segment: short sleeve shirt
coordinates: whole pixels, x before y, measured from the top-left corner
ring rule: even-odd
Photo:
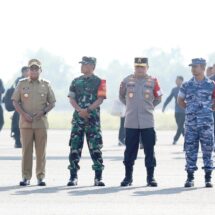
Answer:
[[[120,100],[126,105],[125,122],[125,127],[128,128],[142,129],[154,127],[154,114],[153,116],[154,108],[154,101],[162,96],[161,88],[160,87],[157,79],[153,77],[149,76],[144,77],[146,78],[137,79],[134,75],[130,75],[123,80],[120,87]]]
[[[82,109],[88,108],[91,104],[92,104],[100,97],[106,98],[106,84],[105,80],[101,80],[100,78],[95,75],[89,76],[85,76],[83,75],[73,80],[69,89],[69,92],[68,97],[69,97],[73,98]],[[92,111],[90,115],[90,120],[98,121],[99,120],[100,108],[98,107],[97,109]],[[78,111],[75,111],[73,116],[73,122],[77,120],[81,120],[77,112]]]
[[[185,114],[186,114],[185,121],[185,125],[203,125],[212,124],[214,123],[213,116],[213,111],[212,109],[213,101],[215,98],[215,85],[213,81],[206,78],[202,81],[198,81],[194,78],[193,78],[189,81],[184,83],[181,87],[178,96],[184,99],[186,103]]]
[[[54,93],[48,81],[42,80],[42,79],[35,81],[33,81],[28,78],[20,80],[12,96],[12,100],[19,102],[24,111],[29,114],[33,117],[40,111],[42,111],[46,108],[48,104],[55,103],[56,101]],[[19,124],[20,128],[48,128],[48,123],[47,118],[46,116],[40,117],[42,118],[38,120],[34,119],[32,123],[27,122],[21,115],[20,118]]]

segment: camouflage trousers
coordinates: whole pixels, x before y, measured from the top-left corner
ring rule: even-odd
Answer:
[[[204,165],[203,169],[205,169],[205,171],[212,171],[213,169],[213,160],[214,140],[214,125],[212,124],[213,125],[193,126],[185,126],[185,145],[186,165],[186,171],[192,172],[197,170],[198,169],[197,164],[196,166],[198,156],[199,144],[200,142],[203,157],[203,161]]]
[[[73,172],[77,172],[80,168],[79,166],[79,162],[81,157],[84,141],[84,137],[86,133],[86,137],[87,143],[89,149],[90,155],[93,162],[92,169],[96,171],[102,171],[104,168],[101,149],[103,147],[103,143],[102,138],[100,127],[91,124],[91,125],[87,123],[79,124],[81,123],[73,123],[69,145],[71,146],[70,151],[69,158],[70,164],[68,168],[70,170]]]

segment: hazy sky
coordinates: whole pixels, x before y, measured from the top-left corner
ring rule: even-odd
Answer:
[[[28,61],[23,57],[27,49],[36,50],[43,48],[55,54],[63,57],[69,65],[78,69],[77,61],[84,55],[96,56],[98,59],[98,67],[105,67],[112,59],[117,59],[123,63],[128,63],[132,65],[134,57],[144,55],[143,51],[151,47],[157,47],[168,51],[172,48],[181,48],[182,52],[187,62],[190,58],[199,56],[207,58],[207,55],[215,51],[215,0],[209,0],[144,0],[35,0],[0,0],[0,66],[1,70],[0,75],[5,81],[9,80],[20,67]]]

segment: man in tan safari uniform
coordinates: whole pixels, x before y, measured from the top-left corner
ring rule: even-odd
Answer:
[[[46,152],[47,137],[47,133],[48,123],[46,114],[55,106],[55,97],[50,85],[47,81],[40,78],[41,68],[41,63],[38,59],[33,59],[29,61],[29,77],[21,80],[19,82],[12,97],[13,103],[16,110],[20,115],[20,119],[19,124],[21,137],[22,149],[22,175],[23,179],[20,183],[20,186],[26,186],[30,184],[30,180],[32,176],[33,150],[33,143],[35,144],[36,158],[36,173],[38,181],[38,186],[46,186],[46,183],[43,181],[45,176]]]

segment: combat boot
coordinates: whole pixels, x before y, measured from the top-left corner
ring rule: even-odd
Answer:
[[[158,185],[155,179],[154,178],[154,167],[150,168],[147,168],[147,186],[153,187],[157,187]]]
[[[71,171],[70,176],[69,182],[68,182],[67,186],[77,186],[78,182],[77,172],[75,172]]]
[[[212,176],[210,175],[212,175],[212,171],[206,171],[205,174],[205,187],[210,188],[214,187],[213,186],[212,182],[211,181]]]
[[[125,165],[125,177],[121,183],[121,187],[131,186],[133,181],[133,166],[131,166]]]
[[[105,186],[105,184],[102,180],[102,171],[95,171],[95,177],[94,182],[94,186]]]
[[[186,188],[194,187],[194,172],[187,172],[187,179],[184,186]]]

